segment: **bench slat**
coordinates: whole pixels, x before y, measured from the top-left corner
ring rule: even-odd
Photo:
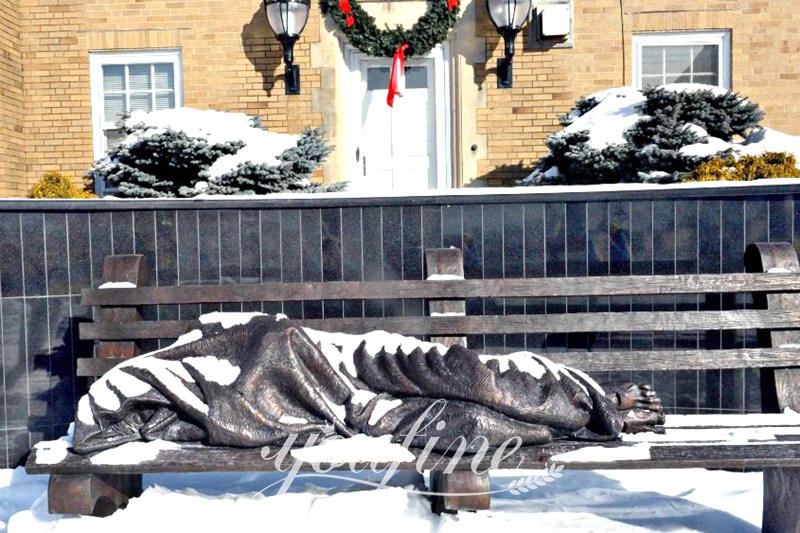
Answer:
[[[585,371],[631,371],[727,369],[750,368],[768,368],[794,366],[800,366],[800,349],[760,348],[751,349],[689,350],[662,350],[598,352],[548,352],[543,355],[559,363]]]
[[[543,468],[553,464],[562,464],[571,469],[662,468],[704,467],[709,468],[737,468],[775,466],[800,466],[800,441],[773,441],[733,444],[723,442],[698,445],[679,443],[653,445],[650,449],[650,459],[642,458],[584,461],[551,461],[551,457],[589,446],[608,449],[610,457],[624,457],[625,453],[618,453],[614,451],[631,445],[617,442],[607,445],[562,441],[546,445],[525,447],[499,461],[500,468]],[[111,465],[93,464],[89,456],[83,456],[70,452],[64,460],[55,464],[37,464],[36,459],[37,450],[33,450],[26,464],[26,471],[31,474],[44,473],[112,473],[116,474],[165,472],[272,471],[276,469],[275,460],[262,459],[261,448],[245,449],[184,445],[177,449],[159,451],[156,459],[143,461],[133,464]],[[425,469],[433,468],[440,457],[431,454],[423,464]],[[481,469],[489,467],[493,456],[488,453],[478,465]],[[471,460],[461,460],[457,468],[465,470],[471,468]],[[284,472],[291,466],[291,456],[280,465]],[[353,467],[368,469],[370,464],[360,463]],[[416,462],[404,463],[406,468],[414,469]],[[440,465],[448,465],[449,458],[442,458]],[[300,470],[311,470],[310,465],[304,465]],[[388,465],[379,463],[378,468]]]
[[[524,279],[367,281],[361,282],[275,283],[235,285],[207,285],[95,289],[83,289],[81,306],[123,306],[161,304],[264,302],[284,301],[400,298],[449,299],[478,297],[562,297],[692,294],[736,292],[783,292],[800,290],[800,275],[785,273],[732,273],[724,274],[628,276],[569,278],[530,278]]]
[[[316,329],[349,333],[363,333],[375,330],[384,330],[407,335],[433,335],[543,333],[664,331],[682,331],[800,328],[800,312],[784,310],[731,310],[727,311],[681,311],[574,313],[553,315],[514,315],[350,318],[304,319],[302,325]],[[197,326],[197,321],[142,321],[127,323],[80,323],[80,337],[86,340],[118,340],[174,338]]]
[[[183,321],[177,320],[142,321],[124,323],[104,322],[79,323],[79,337],[84,340],[127,340],[150,339],[173,339],[200,326],[200,322],[196,320],[189,320]]]
[[[547,352],[542,354],[552,360],[585,371],[633,371],[727,369],[748,368],[770,368],[794,366],[800,366],[800,348],[752,348],[750,349],[687,350],[617,351],[579,352]],[[82,377],[91,376],[95,377],[100,376],[126,359],[79,358],[77,362],[77,375]]]

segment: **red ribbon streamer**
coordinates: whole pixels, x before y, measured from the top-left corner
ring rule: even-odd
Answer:
[[[351,5],[349,0],[340,0],[339,5],[340,9],[345,16],[346,14],[346,27],[349,28],[354,24],[354,18],[352,14],[352,10]],[[447,1],[453,1],[449,0]]]
[[[394,54],[388,89],[387,103],[391,108],[393,106],[395,95],[402,96],[401,92],[405,89],[404,71],[405,57],[405,50],[410,46],[407,44],[401,44]]]
[[[447,3],[448,10],[451,11],[456,8],[459,7],[459,0],[448,0]]]

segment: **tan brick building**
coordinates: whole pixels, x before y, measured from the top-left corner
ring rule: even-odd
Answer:
[[[0,0],[0,68],[0,172],[0,196],[22,196],[43,171],[58,170],[79,179],[114,133],[105,116],[121,107],[181,105],[258,114],[270,130],[296,133],[309,126],[324,126],[336,150],[318,177],[328,182],[342,180],[400,190],[509,182],[524,176],[543,152],[546,136],[558,128],[558,118],[582,95],[608,87],[675,79],[675,73],[726,86],[758,102],[765,112],[765,125],[800,135],[800,31],[800,13],[794,0],[674,0],[545,0],[533,4],[539,8],[557,6],[558,16],[568,13],[566,36],[539,41],[539,22],[530,23],[517,38],[513,89],[497,89],[494,71],[495,60],[502,55],[502,41],[488,20],[484,0],[463,0],[461,18],[445,44],[427,57],[409,61],[408,92],[391,114],[384,102],[389,59],[375,60],[353,49],[313,2],[309,21],[294,51],[301,72],[302,94],[285,96],[281,48],[269,29],[260,0]],[[409,28],[428,5],[420,0],[385,2],[361,0],[380,26],[401,22]]]

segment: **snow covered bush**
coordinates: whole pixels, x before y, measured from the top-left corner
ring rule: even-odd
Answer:
[[[568,114],[559,117],[561,125],[566,127],[572,123],[576,119],[590,111],[600,103],[594,96],[587,96],[579,99]]]
[[[518,183],[522,185],[582,184],[631,182],[669,183],[682,180],[700,165],[718,154],[759,155],[767,151],[784,151],[800,155],[800,138],[757,126],[763,115],[757,105],[738,95],[720,88],[693,84],[674,84],[642,91],[628,87],[609,89],[581,98],[570,113],[560,119],[565,129],[550,136],[546,142],[550,153],[538,162],[532,173]]]
[[[571,177],[571,184],[607,183],[615,181],[623,165],[627,164],[630,158],[628,146],[624,144],[612,144],[594,149],[587,149],[591,141],[591,137],[588,131],[583,130],[556,135],[552,135],[546,142],[551,154],[547,157],[552,161],[558,162],[559,166],[549,165],[542,175],[542,179],[548,180],[557,180],[561,174]],[[591,175],[584,172],[587,167],[592,167]]]
[[[216,177],[208,181],[208,192],[212,194],[238,194],[245,193],[264,194],[287,191],[324,192],[343,188],[343,183],[325,188],[311,183],[308,178],[318,165],[323,161],[331,150],[324,140],[320,129],[306,131],[297,141],[296,146],[286,150],[278,156],[279,164],[255,163],[249,160],[241,162],[242,155],[227,162],[223,157],[222,164],[215,164]]]
[[[694,124],[705,130],[709,136],[729,141],[736,135],[744,136],[748,130],[756,126],[763,119],[763,114],[758,106],[734,93],[714,87],[701,89],[705,86],[694,85],[695,90],[690,90],[685,86],[677,85],[678,90],[662,87],[644,89],[643,94],[646,99],[641,109],[642,113],[652,118],[669,117],[682,124]]]
[[[127,138],[103,159],[99,160],[88,173],[90,177],[104,179],[107,187],[115,187],[117,196],[144,198],[167,197],[192,197],[202,193],[221,194],[261,194],[285,191],[317,192],[342,188],[339,184],[329,189],[311,184],[309,177],[331,151],[320,130],[308,130],[299,136],[270,132],[260,127],[258,119],[244,114],[185,108],[149,112],[137,111],[123,121],[122,126]]]

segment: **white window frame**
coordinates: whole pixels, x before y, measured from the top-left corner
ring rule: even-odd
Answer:
[[[714,30],[712,31],[668,32],[639,33],[633,35],[633,54],[632,85],[638,89],[642,89],[642,47],[647,46],[677,46],[700,45],[718,45],[719,54],[718,59],[719,71],[718,86],[731,90],[731,65],[730,32],[726,30]]]
[[[104,131],[113,128],[114,124],[108,123],[103,120],[104,105],[103,84],[103,65],[127,65],[157,63],[172,63],[174,71],[174,80],[175,108],[183,107],[182,72],[181,50],[177,49],[152,50],[106,51],[90,52],[90,73],[93,137],[93,154],[95,160],[104,157],[107,149]]]

